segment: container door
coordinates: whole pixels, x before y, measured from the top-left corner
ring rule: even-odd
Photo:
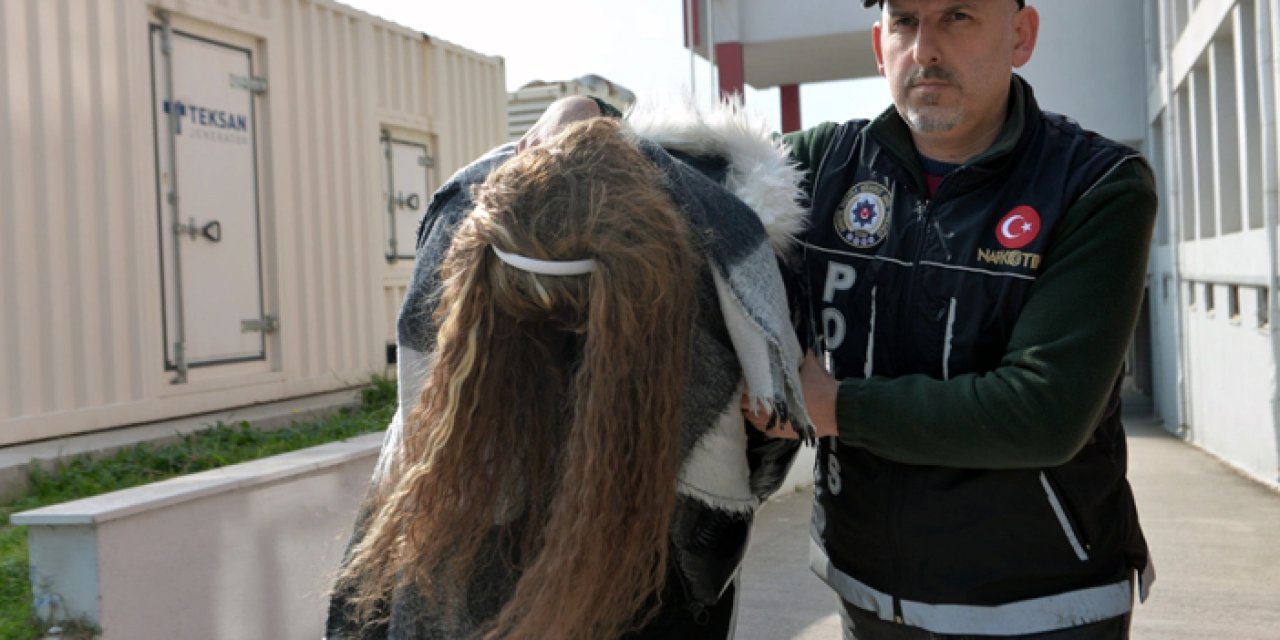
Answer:
[[[264,315],[256,141],[255,101],[259,100],[251,50],[176,31],[169,32],[171,56],[163,53],[164,31],[159,27],[152,27],[153,110],[157,158],[158,226],[162,258],[166,369],[179,371],[179,381],[185,380],[185,368],[266,359],[266,333],[274,329],[274,319]],[[178,119],[171,154],[169,113],[177,113]],[[169,71],[172,75],[172,100],[167,82]]]
[[[416,235],[418,224],[425,212],[431,196],[429,177],[432,160],[425,144],[392,138],[385,131],[382,138],[386,160],[384,176],[386,212],[384,218],[387,231],[386,256],[389,262],[403,259],[412,260],[415,255]]]

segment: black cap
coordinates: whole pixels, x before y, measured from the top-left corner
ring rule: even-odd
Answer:
[[[864,7],[868,8],[882,4],[883,0],[863,0],[864,4]],[[1017,0],[1020,9],[1021,8],[1025,7],[1025,0]]]

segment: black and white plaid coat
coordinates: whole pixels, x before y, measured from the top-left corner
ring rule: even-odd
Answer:
[[[664,596],[664,606],[709,607],[717,602],[737,577],[755,510],[783,481],[799,444],[765,438],[744,424],[739,407],[743,391],[807,428],[797,369],[801,356],[777,262],[788,257],[792,237],[803,223],[804,211],[798,204],[800,174],[790,162],[788,150],[770,134],[766,123],[729,104],[703,115],[685,101],[643,104],[627,116],[626,124],[637,136],[637,146],[660,169],[670,195],[687,217],[708,265],[702,275],[700,324],[694,330],[682,440],[683,461],[678,484],[678,500],[670,532],[672,585]],[[404,418],[411,413],[426,377],[437,331],[432,318],[441,294],[438,270],[458,222],[472,210],[471,188],[515,152],[511,144],[497,149],[457,172],[434,196],[419,231],[415,267],[397,325],[399,409],[390,426],[373,481],[375,486],[398,461]],[[494,616],[518,577],[497,561],[480,568],[462,611],[430,611],[415,595],[398,591],[388,604],[389,623],[376,629],[353,630],[345,618],[342,594],[333,596],[328,627],[329,638],[445,639],[466,637],[476,624]]]

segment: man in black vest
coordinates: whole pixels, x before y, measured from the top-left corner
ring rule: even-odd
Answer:
[[[1144,598],[1154,576],[1126,475],[1126,443],[1119,413],[1123,358],[1141,306],[1147,256],[1157,205],[1153,173],[1137,152],[1039,109],[1030,86],[1012,72],[1030,59],[1038,33],[1039,14],[1020,0],[862,0],[883,11],[874,31],[875,54],[895,103],[875,120],[825,124],[785,137],[804,170],[811,211],[798,295],[814,352],[805,366],[806,405],[820,433],[810,565],[840,596],[847,640],[898,640],[995,637],[1056,640],[1127,639],[1135,585]],[[579,97],[564,100],[550,108],[520,146],[536,144],[565,122],[601,114],[601,104]]]
[[[812,527],[811,567],[840,595],[847,639],[994,638],[1127,639],[1135,578],[1143,596],[1154,576],[1126,475],[1126,451],[1119,397],[1123,357],[1138,316],[1157,201],[1151,170],[1138,153],[1038,108],[1030,86],[1012,72],[1033,54],[1039,14],[1019,0],[863,0],[882,11],[874,30],[876,60],[891,89],[894,105],[875,120],[828,124],[786,136],[807,175],[811,212],[803,274],[810,338],[823,363],[811,356],[804,371],[808,409],[824,438],[819,446]]]

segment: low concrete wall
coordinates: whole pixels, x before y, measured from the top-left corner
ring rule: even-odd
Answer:
[[[383,436],[379,433],[14,515],[11,522],[29,527],[30,559],[36,598],[54,597],[70,617],[82,616],[102,626],[104,640],[171,638],[218,640],[320,638],[323,633],[327,590],[351,530],[358,501],[363,497]]]

